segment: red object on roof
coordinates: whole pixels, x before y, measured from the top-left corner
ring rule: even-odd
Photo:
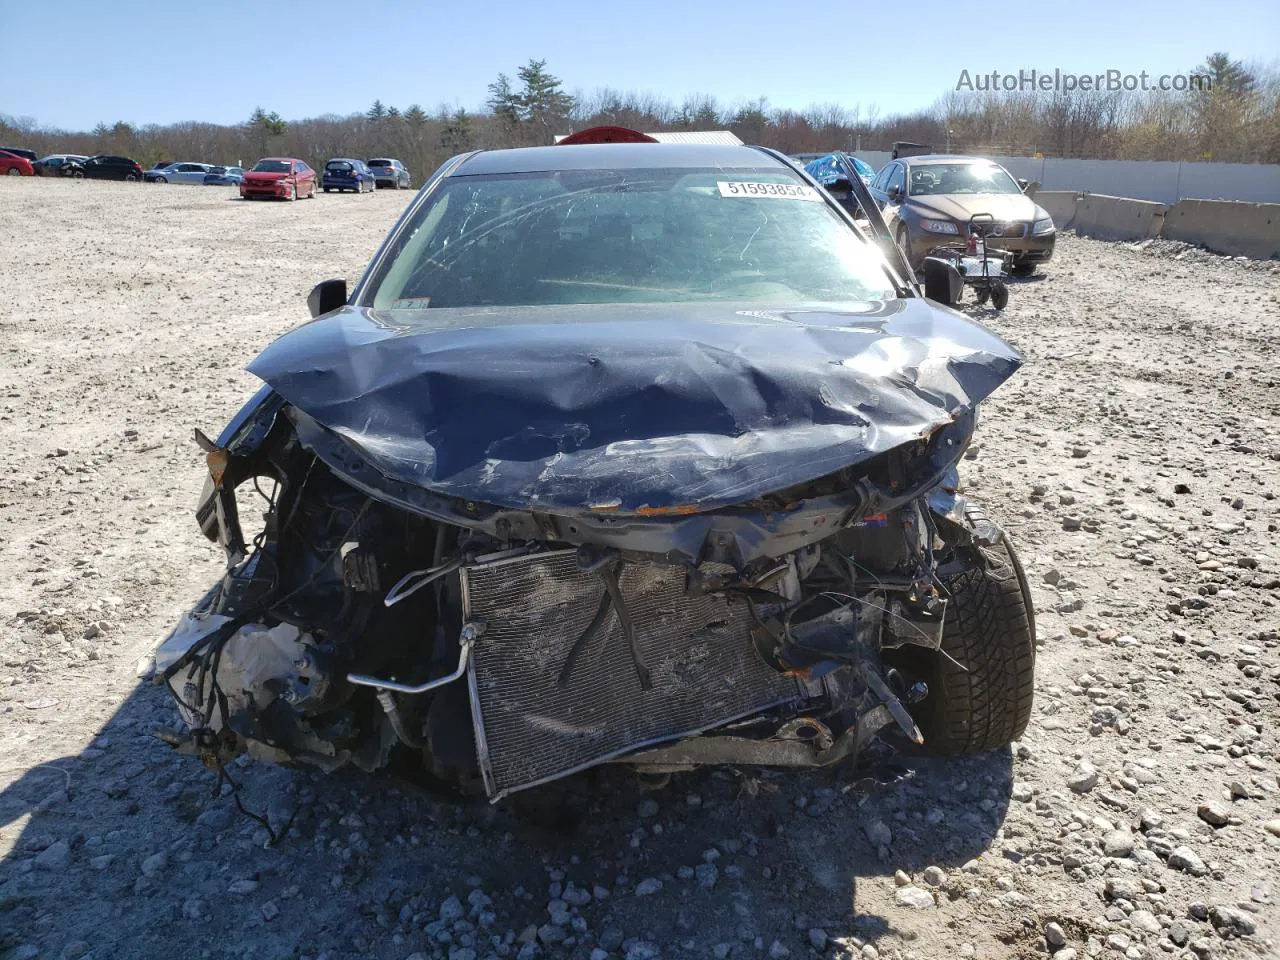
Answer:
[[[557,145],[571,145],[609,143],[658,143],[655,139],[641,132],[620,126],[606,125],[589,128],[569,135],[559,141]]]

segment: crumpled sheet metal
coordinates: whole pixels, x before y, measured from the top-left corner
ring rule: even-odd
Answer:
[[[971,320],[917,298],[847,306],[773,310],[727,304],[587,305],[376,312],[353,306],[304,325],[272,343],[248,368],[288,401],[349,442],[383,475],[449,496],[520,509],[635,513],[693,512],[731,505],[829,474],[931,433],[985,398],[1017,369],[1022,360],[1012,348]]]

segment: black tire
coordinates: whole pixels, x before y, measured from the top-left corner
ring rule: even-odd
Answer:
[[[982,549],[989,562],[986,568],[976,565],[945,582],[951,596],[947,606],[941,649],[967,668],[967,672],[942,655],[912,650],[913,666],[929,686],[929,694],[912,708],[929,752],[950,757],[976,754],[1002,748],[1022,737],[1031,715],[1034,691],[1035,642],[1034,609],[1025,573],[1007,537],[996,546]],[[971,506],[968,513],[972,520],[985,520],[985,514]]]
[[[1038,265],[1034,262],[1015,262],[1010,267],[1010,272],[1012,276],[1023,277],[1029,276],[1035,273]]]
[[[992,285],[991,296],[991,300],[993,305],[996,310],[1003,310],[1008,303],[1009,295],[1009,290],[1007,285],[1002,282],[998,282]]]
[[[325,193],[331,193],[332,189],[332,188],[327,186],[323,188]]]
[[[990,290],[985,286],[975,286],[975,303],[980,306],[986,303],[990,296]]]

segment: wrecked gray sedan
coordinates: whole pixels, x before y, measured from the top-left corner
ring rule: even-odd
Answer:
[[[610,761],[658,775],[714,763],[814,767],[848,761],[883,732],[951,756],[999,748],[1020,736],[1031,711],[1035,635],[1026,579],[1002,530],[957,493],[957,466],[974,432],[978,405],[1019,367],[1018,354],[982,327],[924,297],[906,273],[791,161],[767,150],[743,147],[608,143],[472,153],[449,160],[413,201],[348,298],[344,281],[324,282],[311,294],[313,320],[275,341],[249,367],[266,384],[215,441],[198,434],[210,473],[196,516],[203,533],[226,549],[227,572],[159,647],[156,678],[169,686],[190,729],[169,739],[218,768],[239,752],[282,763],[377,768],[397,749],[419,750],[433,775],[494,799]]]

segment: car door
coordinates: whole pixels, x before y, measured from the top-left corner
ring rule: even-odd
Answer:
[[[206,170],[203,165],[192,163],[183,163],[178,165],[176,176],[173,178],[174,182],[186,184],[202,183]]]
[[[896,164],[891,161],[877,173],[872,182],[869,189],[878,206],[883,210],[887,202],[886,186]]]
[[[304,162],[298,161],[293,166],[294,174],[298,197],[303,197],[307,195],[309,191],[309,184],[308,175],[315,176],[308,165]]]

